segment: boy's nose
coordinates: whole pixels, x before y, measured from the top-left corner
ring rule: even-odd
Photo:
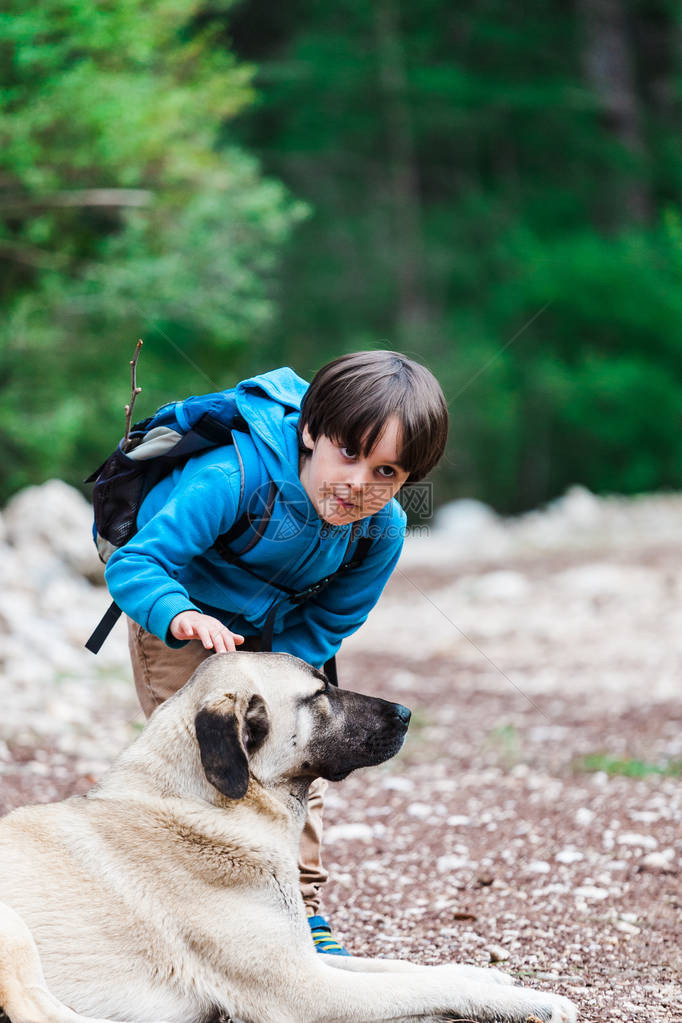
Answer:
[[[349,467],[346,474],[346,484],[352,491],[359,491],[364,485],[366,481],[366,473],[363,467],[359,465],[354,465],[356,466]]]

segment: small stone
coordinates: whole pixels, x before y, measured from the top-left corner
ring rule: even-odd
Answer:
[[[529,862],[526,868],[530,873],[545,874],[551,872],[551,867],[549,863],[545,861],[538,860]]]
[[[439,873],[446,873],[471,866],[470,860],[466,856],[454,855],[451,854],[438,857],[436,864],[436,868]]]
[[[409,816],[416,817],[420,819],[426,819],[431,816],[433,812],[433,808],[428,804],[417,802],[410,804],[407,808],[407,813]]]
[[[482,874],[476,877],[476,887],[488,887],[494,884],[495,877],[491,874]]]
[[[652,811],[634,811],[630,813],[631,819],[639,823],[649,824],[654,823],[660,819],[661,817],[660,813]]]
[[[652,836],[636,833],[629,832],[618,835],[616,840],[619,845],[633,846],[652,850],[657,848],[658,844],[657,840]]]
[[[585,899],[602,900],[608,897],[608,890],[591,885],[584,885],[575,889],[575,895]]]
[[[495,945],[490,945],[487,949],[491,963],[503,962],[510,958],[510,952],[501,946]]]
[[[570,864],[584,860],[584,855],[579,851],[571,848],[567,848],[556,854],[556,860],[561,863],[566,864]]]
[[[352,841],[350,840],[370,841],[374,836],[373,829],[368,825],[361,823],[344,824],[336,825],[329,828],[326,835],[326,840],[330,845],[334,842],[340,840]]]
[[[641,869],[656,873],[675,873],[674,855],[674,850],[670,848],[659,851],[651,852],[644,856],[640,865]]]
[[[383,788],[396,791],[411,791],[414,787],[414,782],[409,778],[399,775],[387,776],[383,781]]]
[[[619,919],[614,922],[614,928],[620,932],[630,936],[632,936],[640,933],[640,928],[629,922],[623,919]]]

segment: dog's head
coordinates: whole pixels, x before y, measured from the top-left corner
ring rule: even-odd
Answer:
[[[203,770],[210,783],[230,800],[244,798],[252,775],[265,787],[318,777],[339,781],[357,768],[378,764],[397,754],[403,742],[410,718],[410,710],[398,704],[333,687],[320,672],[298,659],[286,654],[237,653],[211,656],[198,668],[186,688],[195,709],[194,724]]]

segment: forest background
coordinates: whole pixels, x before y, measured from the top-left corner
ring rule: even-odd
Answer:
[[[490,0],[379,0],[198,2],[194,0],[6,0],[0,18],[0,436],[0,498],[55,474],[76,485],[103,459],[121,434],[134,342],[144,337],[137,411],[143,417],[165,401],[232,385],[241,377],[286,363],[308,377],[325,361],[356,348],[395,347],[428,364],[445,386],[452,414],[450,450],[436,482],[439,500],[472,495],[512,514],[546,501],[578,482],[597,492],[634,493],[682,487],[680,411],[682,294],[682,8],[672,0],[550,0],[513,4]]]

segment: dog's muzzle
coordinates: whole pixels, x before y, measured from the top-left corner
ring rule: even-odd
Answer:
[[[405,706],[376,698],[340,690],[337,697],[344,712],[344,723],[343,734],[332,744],[326,744],[326,756],[322,776],[332,781],[342,780],[355,769],[377,765],[384,762],[397,754],[403,744],[412,712]]]

